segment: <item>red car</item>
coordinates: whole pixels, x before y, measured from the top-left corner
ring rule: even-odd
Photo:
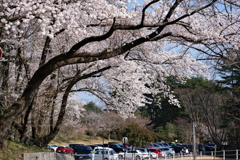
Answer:
[[[74,151],[71,147],[65,146],[59,146],[56,150],[57,153],[72,154],[73,154],[73,150]]]
[[[149,146],[148,151],[155,153],[159,156],[157,157],[162,157],[162,155],[161,150],[157,149],[157,148]]]
[[[129,150],[132,148],[130,144],[128,143],[122,143],[124,147],[125,148]]]

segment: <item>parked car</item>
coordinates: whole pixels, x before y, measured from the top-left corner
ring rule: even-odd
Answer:
[[[164,146],[156,143],[152,143],[148,146],[154,147],[159,149],[164,148]]]
[[[185,146],[188,150],[189,152],[193,152],[193,144],[183,144],[183,146]]]
[[[114,150],[112,148],[99,146],[97,148],[96,146],[93,150],[93,151],[104,150]]]
[[[57,153],[72,154],[73,154],[74,151],[71,147],[67,146],[59,146],[56,150]]]
[[[127,149],[120,146],[119,144],[115,143],[110,143],[109,142],[108,147],[111,148],[117,153],[126,151]]]
[[[100,147],[97,145],[86,145],[89,146],[94,150],[95,147]]]
[[[76,145],[74,149],[74,154],[90,154],[93,150],[90,146],[84,145]]]
[[[74,159],[77,160],[94,160],[92,156],[88,154],[81,154],[79,155],[74,155]]]
[[[155,144],[159,145],[161,149],[162,148],[166,148],[171,147],[168,143],[162,142],[156,142]]]
[[[103,149],[97,149],[94,155],[94,160],[103,160],[101,159],[108,160],[118,160],[118,155],[113,149],[109,148],[105,148]]]
[[[124,153],[123,152],[119,153],[119,157],[118,155],[119,160],[123,160],[124,159],[124,155],[126,159],[130,159],[139,160],[149,159],[150,158],[149,154],[142,153],[140,150],[129,150]]]
[[[165,142],[163,142],[163,146],[164,144],[165,148],[168,148],[172,147],[169,143]]]
[[[125,149],[126,147],[127,150],[131,150],[132,148],[132,146],[128,143],[122,143]]]
[[[50,145],[47,145],[47,149],[50,151],[56,152],[56,148],[57,149],[59,145],[52,144],[48,144]]]
[[[70,147],[73,149],[75,149],[75,146],[79,145],[83,145],[85,144],[75,143],[70,143],[69,146]]]
[[[109,145],[114,144],[116,144],[123,148],[124,148],[126,147],[122,144],[124,143],[116,142],[108,142]]]
[[[158,156],[157,153],[152,152],[145,148],[138,148],[138,150],[139,150],[144,154],[148,154],[151,159],[155,159],[159,157]]]
[[[205,149],[205,145],[201,144],[198,144],[197,147],[198,147],[198,151],[201,152],[205,152],[206,150]]]
[[[181,145],[177,145],[173,147],[173,148],[176,154],[177,153],[185,155],[190,153],[189,152],[187,148]]]
[[[175,150],[172,148],[163,148],[161,149],[160,149],[163,157],[168,157],[166,158],[174,157],[175,153]]]
[[[101,144],[95,144],[93,145],[102,146],[103,147],[105,145]]]
[[[157,154],[159,159],[161,156],[162,158],[162,155],[161,150],[154,147],[149,147],[148,149],[149,151]]]
[[[208,151],[214,151],[215,149],[215,145],[216,147],[215,143],[209,143],[205,145],[205,150]]]

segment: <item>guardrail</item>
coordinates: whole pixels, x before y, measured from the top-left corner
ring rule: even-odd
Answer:
[[[237,149],[235,150],[229,150],[215,151],[211,151],[199,152],[199,153],[194,156],[196,157],[194,157],[192,152],[189,154],[176,154],[172,157],[171,158],[167,157],[163,157],[160,159],[171,159],[188,160],[201,160],[210,159],[217,160],[215,159],[228,160],[239,160],[240,156],[239,150]]]
[[[237,149],[235,150],[229,150],[215,151],[211,151],[211,156],[212,158],[216,157],[220,157],[224,160],[227,159],[231,160],[229,159],[239,160],[239,150]]]

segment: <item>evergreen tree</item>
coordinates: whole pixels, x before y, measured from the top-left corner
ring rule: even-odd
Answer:
[[[240,126],[240,78],[240,70],[237,64],[230,64],[232,65],[228,65],[222,66],[216,69],[220,72],[221,80],[216,81],[219,83],[224,85],[224,89],[228,94],[229,96],[227,109],[228,113],[229,116],[224,119],[226,123],[226,128],[227,126],[229,131],[228,136],[228,140],[229,140],[231,144],[235,144],[238,147],[240,147],[240,132],[239,134]]]
[[[89,103],[83,106],[83,107],[86,111],[87,112],[103,113],[103,112],[94,102],[90,101]]]

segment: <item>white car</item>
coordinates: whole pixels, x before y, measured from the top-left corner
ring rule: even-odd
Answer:
[[[47,144],[47,149],[50,151],[56,152],[56,151],[59,146],[60,145],[50,144],[48,146]]]
[[[148,154],[151,159],[155,159],[158,158],[158,154],[155,153],[150,151],[145,148],[138,148],[138,150],[139,150],[144,154]]]
[[[140,160],[149,159],[150,157],[151,156],[147,153],[144,153],[139,150],[135,150],[131,151],[133,150],[129,150],[125,152],[120,152],[119,155],[119,160],[123,160],[125,156],[125,159],[132,160],[132,159],[136,160]]]
[[[157,159],[158,157],[158,155],[157,154],[153,152],[149,152],[151,160],[152,159]]]
[[[113,149],[109,148],[106,147],[102,148],[95,147],[94,149],[95,149],[94,153],[92,155],[93,159],[96,160],[103,160],[101,159],[108,160],[118,160],[118,155]]]
[[[107,150],[112,150],[114,149],[107,147],[103,147],[99,146],[97,148],[96,146],[93,150],[93,151],[104,150],[102,149]]]

